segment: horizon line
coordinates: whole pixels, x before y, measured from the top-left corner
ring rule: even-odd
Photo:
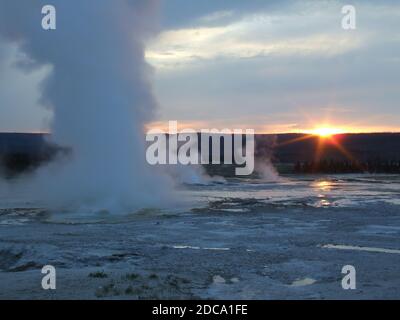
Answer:
[[[343,132],[332,134],[330,135],[332,136],[356,134],[400,134],[400,131],[361,131],[357,132]],[[307,132],[306,131],[302,132],[298,131],[300,132],[255,132],[255,135],[279,135],[296,134],[307,135],[318,136],[318,134]],[[0,131],[0,134],[20,134],[43,135],[51,135],[52,133],[51,132],[41,131],[43,132],[37,131]],[[164,133],[168,134],[170,133],[160,130],[159,134],[160,133]],[[195,133],[201,133],[201,130],[194,130]],[[178,133],[179,135],[179,131],[178,129]],[[236,134],[234,133],[232,132],[232,134]]]

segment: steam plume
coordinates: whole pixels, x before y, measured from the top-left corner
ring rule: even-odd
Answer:
[[[143,123],[150,120],[156,105],[149,84],[150,67],[144,61],[144,46],[146,39],[156,32],[156,23],[158,0],[118,0],[75,1],[51,0],[57,11],[57,30],[44,31],[41,26],[41,8],[50,1],[0,0],[0,36],[19,45],[19,51],[24,54],[21,65],[32,68],[48,65],[52,70],[42,86],[42,103],[53,110],[52,138],[56,144],[71,148],[72,152],[70,157],[37,172],[34,188],[41,189],[46,202],[55,206],[84,207],[113,211],[128,210],[157,205],[157,201],[164,196],[162,181],[151,173],[145,162],[144,152]]]

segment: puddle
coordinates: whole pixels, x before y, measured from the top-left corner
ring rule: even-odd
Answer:
[[[297,280],[293,282],[290,286],[293,287],[299,287],[311,285],[315,283],[316,281],[315,279],[309,278],[305,278],[303,279]]]
[[[346,245],[340,245],[329,244],[325,245],[322,245],[322,248],[334,249],[345,250],[350,250],[363,251],[370,252],[383,253],[396,254],[400,254],[400,250],[395,249],[391,249],[372,247],[365,247]]]

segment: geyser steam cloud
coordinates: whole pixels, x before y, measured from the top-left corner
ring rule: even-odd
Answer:
[[[151,118],[155,104],[148,81],[149,68],[144,59],[144,46],[146,39],[156,31],[157,1],[141,0],[95,0],[70,1],[60,0],[42,1],[0,0],[0,36],[7,40],[18,44],[20,52],[24,54],[23,65],[33,67],[47,65],[51,67],[51,72],[42,86],[42,103],[54,111],[52,126],[52,138],[58,145],[71,147],[72,153],[70,157],[39,171],[34,183],[36,189],[41,189],[46,201],[53,205],[74,208],[83,207],[118,211],[158,205],[155,200],[160,198],[161,188],[159,178],[151,174],[145,162],[143,124]],[[56,7],[57,13],[57,30],[44,31],[41,26],[41,8],[48,3]]]

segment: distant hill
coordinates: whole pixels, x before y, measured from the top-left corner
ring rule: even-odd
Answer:
[[[386,160],[391,161],[400,161],[400,133],[369,133],[367,134],[346,134],[336,135],[334,138],[343,149],[341,150],[333,143],[328,139],[323,139],[322,148],[321,159],[342,160],[347,160],[349,155],[360,161]],[[274,151],[273,154],[277,162],[298,162],[313,161],[317,152],[320,138],[315,136],[304,140],[306,135],[302,134],[277,134],[273,147]],[[267,140],[271,140],[271,135],[262,135],[257,137],[257,141]]]
[[[17,152],[30,154],[42,152],[48,147],[45,140],[47,135],[43,134],[21,133],[0,133],[0,154],[13,153],[17,153]]]
[[[19,173],[31,170],[41,165],[42,163],[50,161],[57,151],[59,149],[45,141],[48,135],[44,134],[16,133],[0,133],[0,174],[7,177],[11,177]]]
[[[360,172],[381,172],[400,173],[400,133],[367,133],[365,134],[345,134],[335,135],[334,140],[326,139],[321,140],[317,137],[304,134],[268,134],[256,135],[256,150],[255,155],[257,161],[271,161],[280,171],[296,173],[316,173],[320,172],[335,173]],[[34,168],[46,161],[50,161],[60,148],[50,145],[47,141],[48,134],[0,133],[0,168],[4,175],[11,175]],[[218,173],[218,169],[213,168],[212,173]]]
[[[262,154],[264,149],[268,150],[271,159],[281,171],[285,171],[293,173],[356,173],[360,172],[383,173],[400,173],[400,133],[369,133],[367,134],[344,134],[336,135],[331,138],[322,139],[316,136],[309,136],[302,134],[261,135],[256,137],[257,145],[257,152]],[[285,168],[282,164],[286,164]]]

